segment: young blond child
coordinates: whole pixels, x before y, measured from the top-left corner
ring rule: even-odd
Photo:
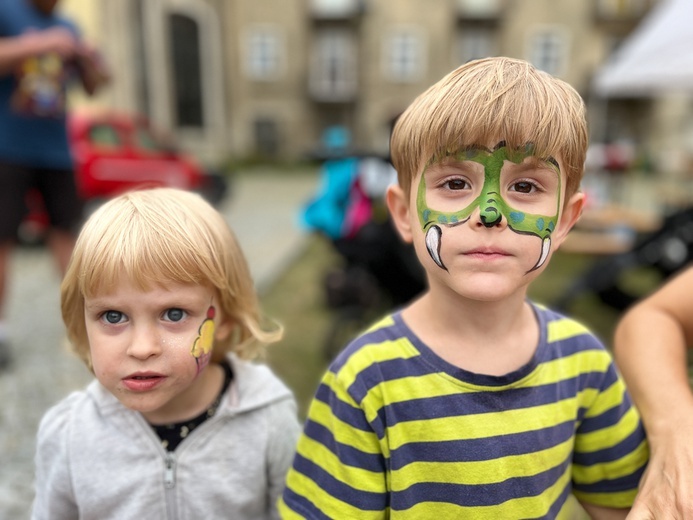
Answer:
[[[603,345],[583,326],[527,299],[527,287],[539,276],[582,212],[584,197],[579,188],[587,144],[584,104],[574,88],[523,61],[502,57],[473,61],[459,67],[419,96],[398,120],[391,139],[391,152],[399,183],[388,190],[387,204],[401,237],[413,244],[427,275],[428,287],[421,297],[385,318],[353,341],[330,366],[314,398],[280,505],[283,518],[397,519],[499,518],[566,518],[572,492],[594,518],[625,518],[647,462],[648,450],[639,416]]]
[[[288,389],[265,366],[249,362],[261,352],[261,344],[278,340],[282,329],[264,327],[248,266],[233,234],[223,217],[199,196],[179,190],[162,188],[126,193],[103,205],[89,218],[79,236],[61,290],[62,314],[73,349],[97,378],[84,390],[71,394],[46,413],[39,427],[36,460],[36,495],[32,515],[34,519],[207,518],[263,519],[277,517],[276,506],[299,432],[294,400]]]

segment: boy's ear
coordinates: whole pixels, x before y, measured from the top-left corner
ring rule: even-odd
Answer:
[[[552,241],[557,249],[565,239],[570,231],[577,222],[582,214],[585,203],[585,194],[581,192],[576,192],[565,203],[558,227],[556,233],[552,234]]]
[[[386,202],[390,215],[395,226],[402,239],[407,243],[411,243],[413,239],[412,234],[410,216],[409,202],[401,187],[397,184],[393,184],[388,187],[386,195]]]

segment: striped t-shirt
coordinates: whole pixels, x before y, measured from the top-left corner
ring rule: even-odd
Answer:
[[[382,320],[346,348],[327,371],[312,403],[280,506],[283,518],[371,519],[388,517],[400,519],[447,518],[497,519],[560,518],[566,514],[570,492],[583,502],[610,507],[630,507],[649,456],[642,424],[606,349],[584,326],[544,308],[535,307],[541,333],[537,352],[528,364],[506,376],[489,376],[468,372],[445,362],[415,336],[397,313]]]

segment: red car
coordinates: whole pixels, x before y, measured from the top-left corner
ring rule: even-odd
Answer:
[[[177,150],[170,139],[155,130],[144,117],[113,113],[103,114],[76,114],[70,117],[68,124],[68,135],[73,154],[77,186],[88,206],[129,190],[144,187],[167,186],[198,192],[213,204],[217,203],[226,195],[227,185],[225,178],[217,174],[205,171],[195,159]],[[19,231],[19,237],[22,242],[38,242],[42,237],[48,224],[40,194],[33,192],[27,195],[28,214]]]

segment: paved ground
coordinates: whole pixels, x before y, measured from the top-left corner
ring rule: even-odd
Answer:
[[[14,256],[8,316],[12,328],[14,363],[9,372],[0,372],[0,520],[28,519],[33,493],[32,489],[34,444],[37,425],[45,410],[73,390],[83,387],[92,377],[85,367],[67,352],[59,311],[58,278],[50,257],[43,248],[18,250]],[[238,178],[231,197],[222,203],[221,209],[227,217],[249,259],[252,273],[260,290],[267,288],[291,258],[300,251],[305,235],[298,229],[296,216],[299,207],[314,191],[317,177],[287,173],[270,175],[244,175]]]

